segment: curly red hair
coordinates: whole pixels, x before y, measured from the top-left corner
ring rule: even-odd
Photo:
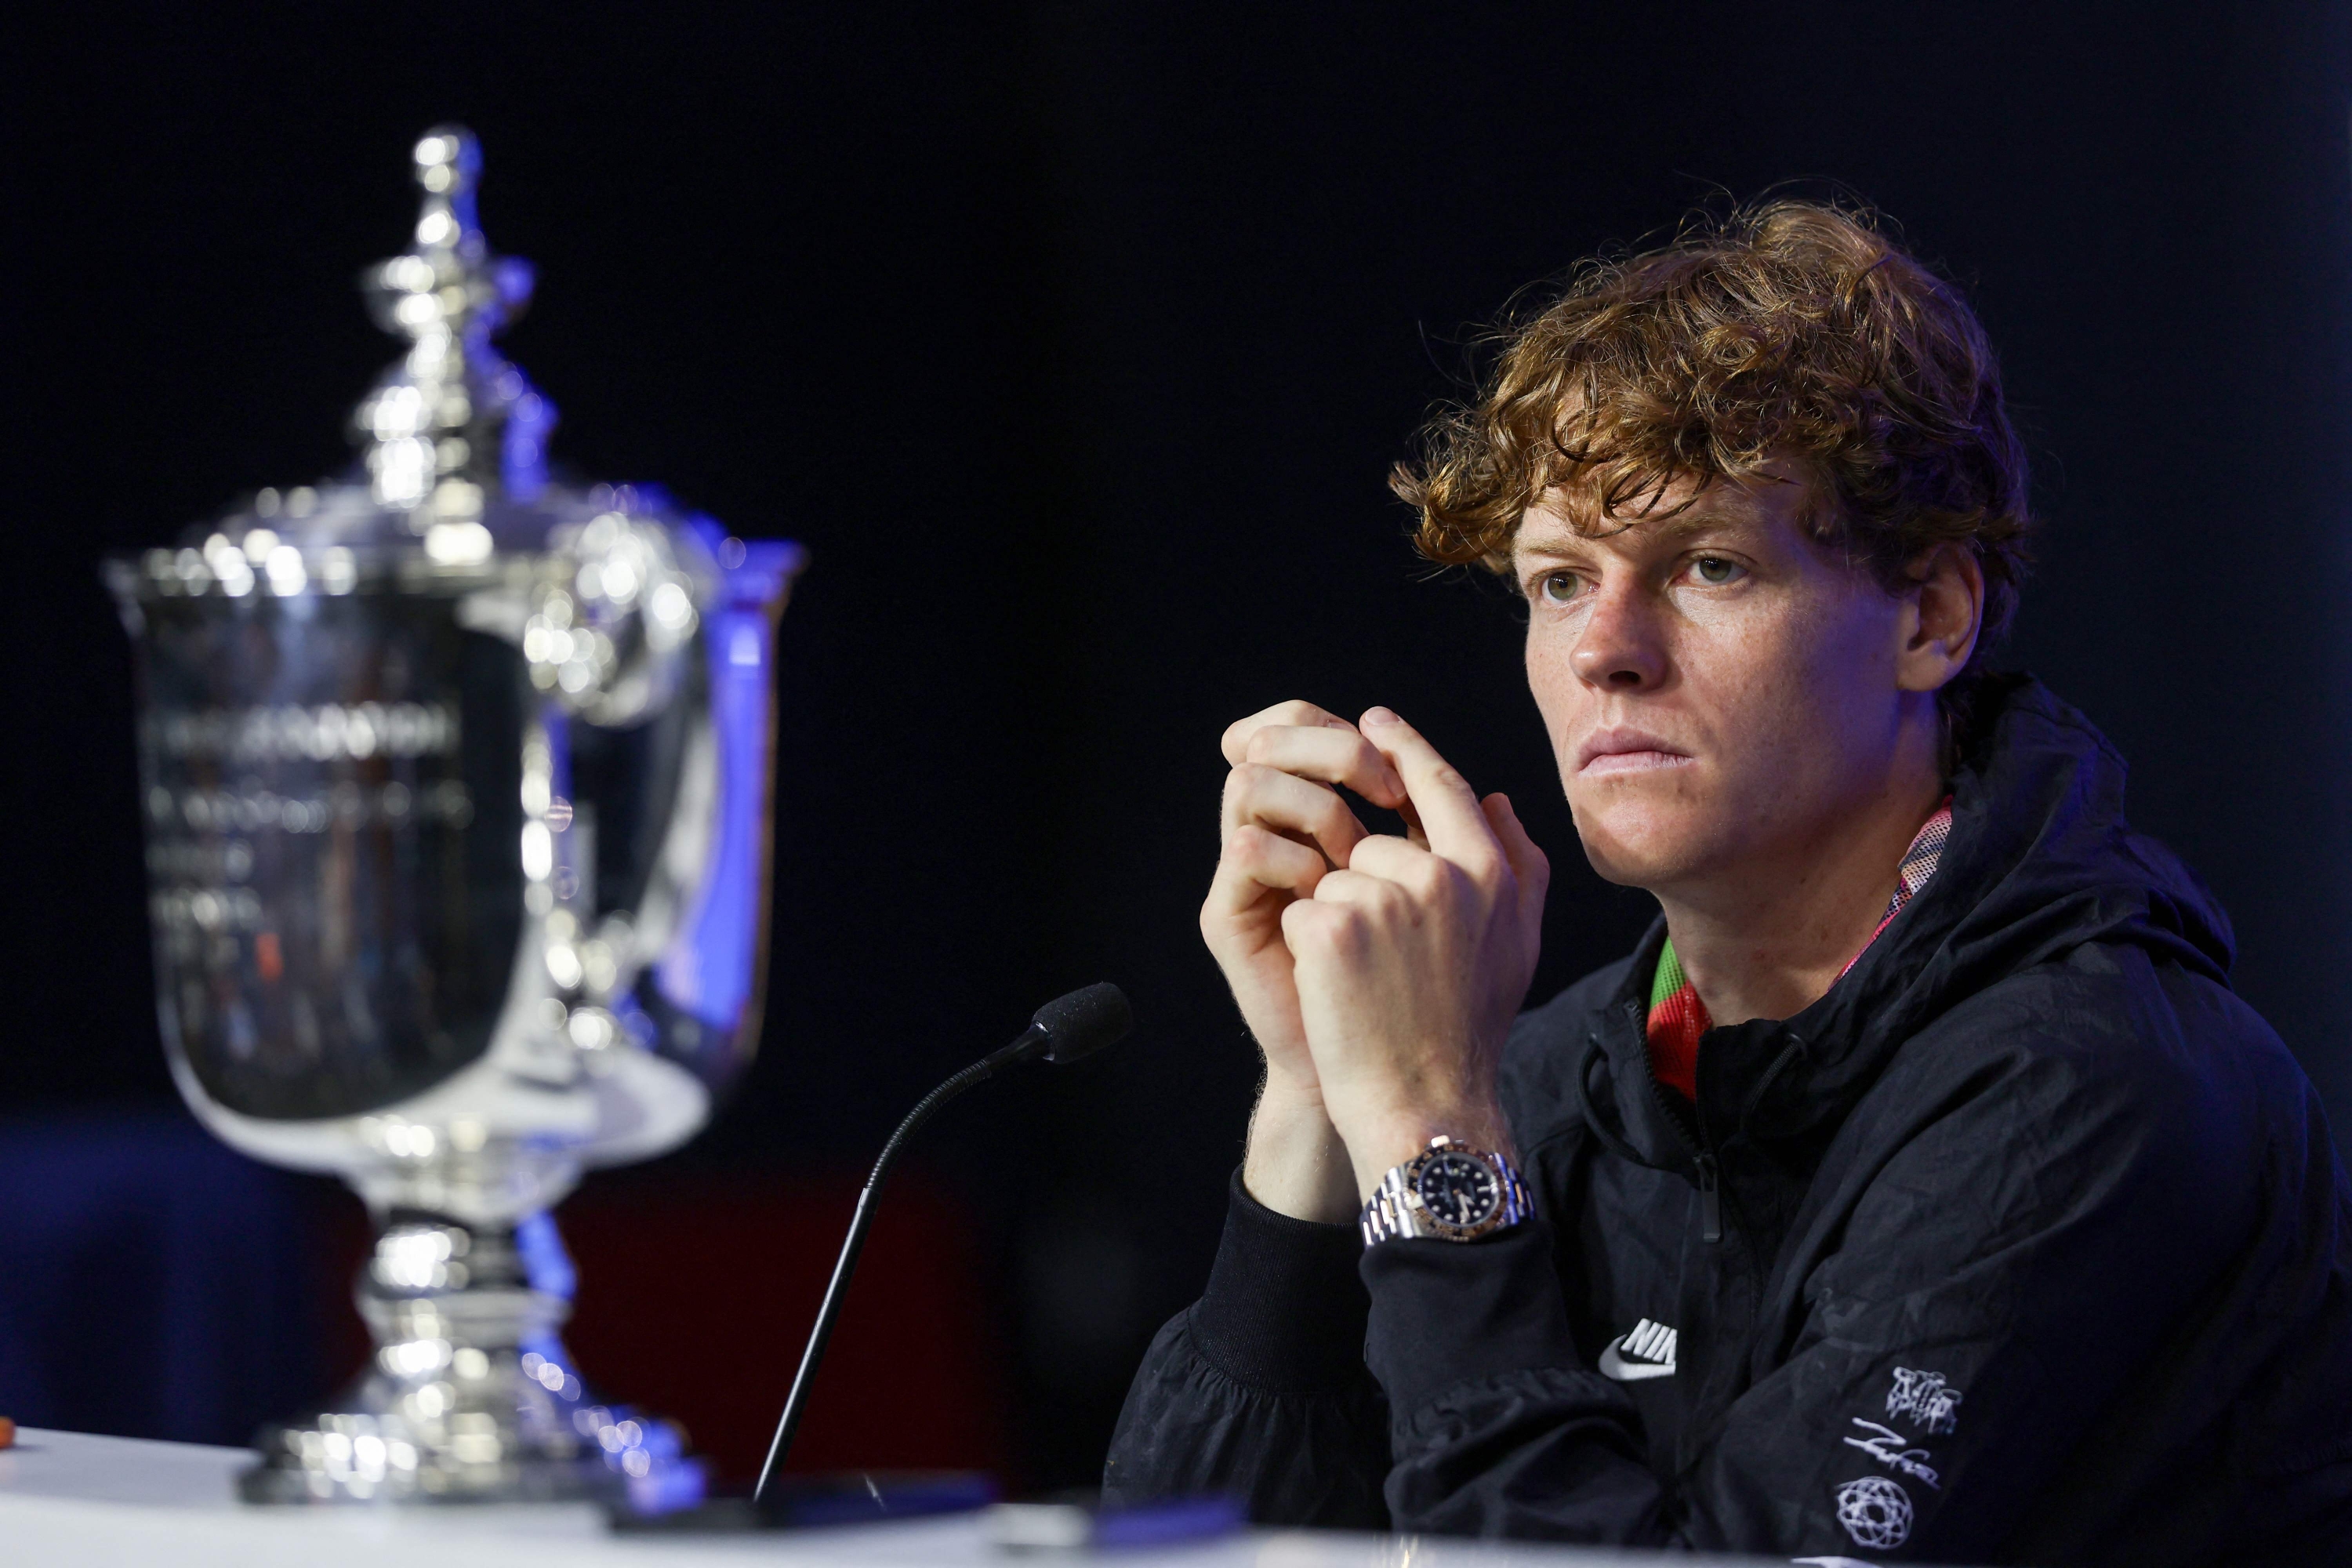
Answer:
[[[1585,263],[1553,303],[1505,323],[1489,342],[1494,358],[1472,404],[1440,412],[1424,432],[1422,461],[1395,468],[1391,488],[1421,512],[1415,544],[1432,561],[1507,570],[1510,545],[1524,510],[1557,486],[1582,495],[1594,529],[1673,512],[1664,493],[1676,480],[1751,479],[1774,458],[1793,458],[1817,483],[1816,536],[1847,550],[1893,590],[1920,557],[1940,544],[1959,544],[1976,555],[1987,583],[1979,655],[2003,632],[2015,609],[2029,525],[2026,456],[2006,413],[1996,359],[1979,321],[1955,289],[1903,251],[1868,214],[1786,198],[1695,221],[1661,249]]]

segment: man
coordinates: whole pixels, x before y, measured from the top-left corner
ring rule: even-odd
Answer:
[[[1294,701],[1230,729],[1222,852],[1201,925],[1265,1057],[1265,1080],[1207,1292],[1156,1340],[1125,1410],[1106,1474],[1112,1499],[1231,1489],[1263,1521],[1947,1563],[2352,1563],[2352,1199],[2312,1089],[2273,1033],[2228,989],[2228,921],[2184,866],[2123,819],[2123,763],[2086,721],[2030,679],[1986,675],[1982,658],[2014,607],[2026,524],[2024,466],[1982,332],[1962,300],[1861,218],[1785,201],[1691,232],[1664,250],[1596,268],[1508,336],[1475,405],[1440,422],[1422,468],[1398,474],[1429,556],[1507,570],[1528,602],[1527,667],[1585,851],[1602,876],[1654,892],[1664,915],[1633,953],[1512,1021],[1534,967],[1548,865],[1500,795],[1478,798],[1413,727],[1377,707],[1356,723]],[[1406,837],[1368,834],[1339,791],[1403,814]]]

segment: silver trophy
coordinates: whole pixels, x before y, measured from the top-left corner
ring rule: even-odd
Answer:
[[[595,1402],[561,1342],[572,1270],[548,1214],[588,1168],[648,1159],[689,1139],[752,1056],[760,1028],[768,895],[774,628],[802,555],[791,543],[742,542],[648,489],[550,483],[543,449],[555,413],[490,340],[528,300],[530,268],[489,253],[474,216],[478,153],[468,132],[438,127],[414,150],[424,202],[413,248],[362,277],[376,319],[410,345],[356,410],[364,467],[350,482],[268,491],[169,549],[108,562],[109,580],[138,649],[140,752],[159,1009],[173,1075],[199,1118],[228,1143],[265,1162],[344,1176],[362,1195],[379,1230],[356,1292],[376,1347],[369,1369],[327,1409],[269,1429],[240,1489],[254,1501],[547,1500],[635,1492],[641,1502],[686,1501],[700,1477],[667,1425]]]

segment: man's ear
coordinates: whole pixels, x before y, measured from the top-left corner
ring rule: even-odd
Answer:
[[[1906,574],[1910,584],[1903,593],[1913,613],[1902,616],[1903,645],[1897,650],[1897,683],[1900,689],[1927,692],[1940,689],[1966,668],[1981,629],[1985,589],[1982,569],[1973,552],[1956,542],[1935,547],[1913,562]]]

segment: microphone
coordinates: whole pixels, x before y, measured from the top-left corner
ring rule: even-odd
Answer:
[[[753,1494],[755,1504],[761,1499],[793,1442],[871,1221],[879,1188],[911,1136],[950,1100],[1006,1068],[1040,1058],[1065,1066],[1116,1043],[1132,1030],[1130,1003],[1118,986],[1107,983],[1090,985],[1051,1001],[1036,1012],[1028,1028],[1016,1040],[952,1076],[924,1097],[904,1119],[885,1145],[862,1189],[841,1251]]]

